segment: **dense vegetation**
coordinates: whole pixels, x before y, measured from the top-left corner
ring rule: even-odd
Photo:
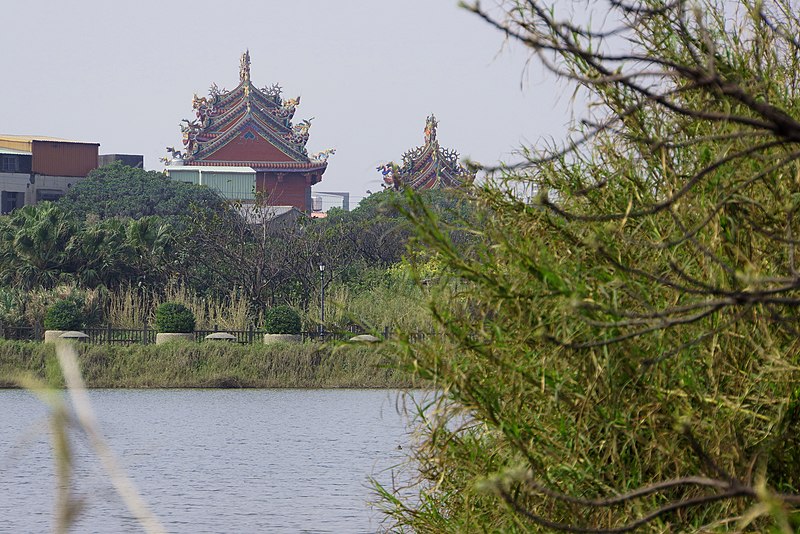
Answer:
[[[190,333],[195,330],[196,322],[194,315],[188,307],[183,304],[175,302],[164,302],[156,307],[154,324],[157,332],[176,333]]]
[[[45,202],[32,206],[25,206],[0,220],[0,281],[5,286],[27,289],[49,289],[62,284],[91,288],[102,286],[113,288],[126,284],[143,285],[160,283],[169,277],[171,269],[169,258],[174,242],[169,226],[157,218],[148,217],[136,220],[112,219],[88,221],[72,217],[56,204]]]
[[[307,329],[315,329],[319,316],[320,283],[326,285],[330,328],[343,327],[358,321],[378,328],[414,324],[421,330],[429,324],[416,287],[401,263],[412,229],[402,214],[403,197],[389,190],[370,196],[351,212],[335,209],[323,220],[301,219],[298,224],[274,226],[267,220],[246,224],[234,204],[224,202],[208,188],[168,180],[164,175],[115,164],[95,170],[58,202],[27,206],[0,219],[0,322],[8,326],[28,326],[42,322],[46,308],[66,297],[82,302],[86,326],[105,324],[136,329],[155,319],[155,306],[167,300],[176,300],[192,309],[200,328],[244,329],[263,326],[263,313],[270,307],[287,304],[301,313]],[[427,194],[433,209],[446,220],[463,214],[466,206],[457,194],[434,192]],[[324,280],[320,278],[319,264],[326,264]]]
[[[57,301],[48,308],[44,320],[44,328],[52,330],[76,330],[83,327],[85,320],[83,315],[82,304],[73,299],[63,299]]]
[[[281,305],[270,308],[265,314],[264,328],[268,334],[300,334],[302,330],[301,316],[295,310],[285,305]]]
[[[475,195],[483,215],[474,255],[463,256],[421,201],[410,206],[420,240],[454,277],[435,288],[429,304],[446,341],[404,347],[409,368],[436,383],[444,393],[439,403],[421,410],[421,440],[413,453],[419,494],[384,489],[384,503],[398,530],[418,532],[796,532],[800,527],[800,404],[798,334],[800,279],[796,252],[800,195],[800,7],[790,0],[726,2],[706,1],[695,3],[651,1],[602,5],[601,27],[577,26],[567,14],[537,2],[503,1],[500,12],[471,7],[479,16],[539,54],[546,66],[576,85],[576,94],[587,97],[591,115],[578,124],[563,148],[529,148],[526,160],[497,169]]]
[[[72,187],[65,196],[58,200],[59,207],[77,219],[93,218],[98,219],[123,218],[136,220],[154,216],[162,218],[171,223],[180,225],[184,221],[183,217],[195,209],[210,210],[216,212],[223,212],[224,202],[215,192],[207,188],[171,180],[163,173],[125,166],[118,161],[109,165],[93,170],[86,179],[79,182]]]

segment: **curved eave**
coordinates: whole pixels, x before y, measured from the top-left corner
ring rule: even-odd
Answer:
[[[273,98],[266,94],[260,89],[251,83],[253,82],[240,82],[234,89],[226,93],[219,95],[215,105],[218,107],[223,107],[231,105],[235,100],[239,99],[244,100],[245,92],[244,88],[246,83],[249,83],[249,92],[252,98],[259,100],[264,106],[271,108],[276,108],[281,106]]]
[[[418,147],[407,152],[406,155],[417,152],[419,153],[413,156],[409,156],[409,160],[404,165],[401,170],[401,172],[408,173],[414,173],[418,172],[427,165],[431,163],[432,159],[433,149],[432,145],[428,144],[421,147]]]
[[[321,175],[327,169],[327,162],[312,162],[314,161],[306,163],[294,162],[277,162],[265,164],[262,162],[252,167],[258,172],[271,172],[275,171],[296,172],[320,172]]]
[[[438,174],[434,172],[419,176],[417,179],[409,182],[409,185],[416,190],[424,189],[445,188],[451,187],[454,188],[462,186],[465,182],[447,174]]]
[[[445,157],[445,150],[439,146],[437,141],[418,147],[407,152],[407,154],[419,153],[414,157],[409,159],[405,165],[400,169],[400,173],[414,188],[421,188],[413,185],[419,183],[426,183],[430,181],[447,182],[443,187],[459,186],[473,177],[458,164],[454,164]]]
[[[209,136],[218,137],[235,127],[228,127],[247,114],[247,108],[246,101],[243,99],[230,108],[226,113],[219,117],[212,119],[207,127],[203,130],[203,134]],[[251,104],[250,112],[252,117],[259,122],[265,127],[276,131],[280,134],[287,134],[292,132],[291,128],[285,124],[284,120],[276,117],[258,106],[254,108]]]
[[[243,100],[242,100],[229,107],[228,109],[223,115],[211,119],[208,126],[204,129],[204,133],[213,134],[218,134],[223,133],[219,130],[234,122],[244,113],[246,113],[246,106]]]
[[[185,168],[202,167],[210,167],[233,168],[240,169],[245,167],[257,172],[291,172],[298,173],[315,172],[324,173],[327,167],[327,162],[274,162],[252,161],[186,161],[183,167],[174,167],[178,170]]]
[[[208,126],[204,129],[204,133],[212,135],[215,134],[221,134],[223,129],[235,122],[241,117],[247,113],[247,100],[242,99],[230,107],[224,114],[211,120]],[[289,128],[276,119],[269,117],[271,126],[279,130],[284,130],[288,134]],[[268,115],[262,109],[251,105],[251,112],[255,115]]]
[[[280,133],[292,133],[292,128],[286,125],[283,119],[277,118],[261,109],[257,108],[254,111],[251,107],[251,113],[253,118],[263,125],[263,127],[273,130],[275,130]]]
[[[243,96],[244,90],[244,82],[240,82],[234,89],[228,92],[220,94],[217,101],[215,105],[218,107],[223,107],[229,104],[238,97]]]
[[[437,164],[430,160],[415,172],[406,172],[401,175],[413,189],[427,189],[447,187],[458,187],[463,185],[467,181],[471,179],[471,175],[463,173],[460,169],[453,169],[448,165]]]
[[[281,107],[280,104],[276,103],[273,99],[251,84],[251,94],[255,99],[260,101],[268,108],[276,108]]]

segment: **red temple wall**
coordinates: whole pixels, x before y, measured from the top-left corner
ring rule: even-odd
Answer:
[[[259,192],[267,192],[267,205],[291,205],[304,212],[311,212],[311,185],[307,181],[304,174],[298,174],[286,173],[280,180],[276,173],[258,173],[256,181],[256,190]]]
[[[240,161],[285,162],[294,161],[291,157],[285,154],[262,138],[258,136],[254,139],[245,139],[244,134],[240,134],[239,136],[226,144],[218,150],[207,157],[203,158],[203,161]]]

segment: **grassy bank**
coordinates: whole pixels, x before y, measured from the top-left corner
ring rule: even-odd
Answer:
[[[356,388],[401,388],[414,386],[408,375],[396,369],[388,350],[372,346],[346,346],[332,347],[315,344],[236,345],[224,343],[176,343],[163,345],[104,346],[78,345],[80,366],[87,386],[95,388],[186,388],[223,387],[264,388],[268,387],[329,388],[339,387]],[[52,385],[61,385],[62,381],[55,357],[55,346],[32,342],[0,341],[0,387],[17,387],[19,375],[32,375]]]

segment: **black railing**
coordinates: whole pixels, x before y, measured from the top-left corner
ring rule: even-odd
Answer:
[[[38,325],[30,326],[10,326],[0,323],[0,336],[2,339],[13,340],[39,340],[43,339],[43,328]]]
[[[90,344],[108,345],[154,344],[156,339],[156,331],[146,324],[141,328],[117,328],[109,325],[100,327],[87,328],[80,330],[89,336],[86,340]],[[379,339],[388,340],[392,338],[393,334],[387,326],[380,331],[368,331],[357,325],[350,325],[344,328],[333,330],[315,330],[300,332],[303,341],[316,341],[320,342],[341,341],[346,341],[357,335],[373,335]],[[262,343],[265,330],[252,328],[245,330],[205,329],[193,331],[193,339],[197,342],[204,342],[207,335],[219,332],[224,332],[234,336],[237,343],[242,344]],[[44,329],[41,325],[27,326],[11,326],[0,323],[0,339],[15,340],[41,341],[44,337]],[[416,332],[409,335],[409,341],[418,342],[440,334],[433,332]]]
[[[82,331],[89,336],[88,342],[94,344],[128,345],[133,344],[150,344],[155,343],[156,332],[146,325],[141,329],[119,328],[114,328],[110,326],[83,329]]]

